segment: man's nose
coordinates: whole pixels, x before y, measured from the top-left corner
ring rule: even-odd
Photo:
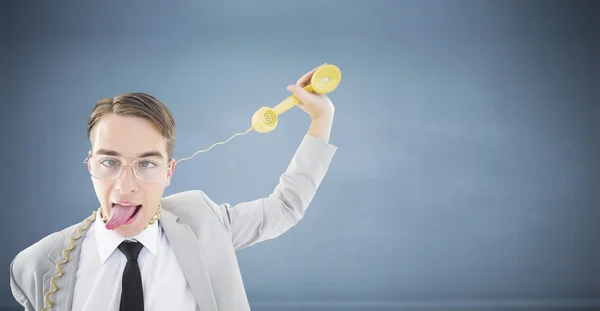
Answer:
[[[137,191],[137,178],[134,173],[133,168],[129,165],[123,167],[121,174],[117,178],[115,184],[115,188],[119,191],[123,193],[131,193]]]

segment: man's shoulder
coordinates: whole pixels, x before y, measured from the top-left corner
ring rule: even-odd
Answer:
[[[63,240],[65,235],[72,231],[77,224],[76,224],[55,232],[54,232],[44,237],[38,241],[19,252],[14,258],[11,264],[11,271],[15,274],[20,275],[18,274],[31,275],[37,271],[51,269],[54,265],[49,256],[50,252],[55,248],[58,243]]]
[[[163,198],[162,201],[163,208],[179,218],[184,220],[189,223],[204,224],[216,221],[220,222],[222,225],[225,220],[221,209],[229,205],[223,204],[217,204],[209,198],[209,196],[204,192],[200,190],[187,190],[170,195]]]
[[[162,199],[163,208],[180,217],[185,216],[189,216],[189,214],[202,214],[207,212],[211,213],[220,207],[212,201],[202,190],[187,190],[167,196]]]

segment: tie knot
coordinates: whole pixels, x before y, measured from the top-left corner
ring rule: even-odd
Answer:
[[[139,242],[135,241],[124,241],[119,245],[119,249],[126,257],[128,261],[137,261],[138,257],[139,254],[143,247],[143,245]]]

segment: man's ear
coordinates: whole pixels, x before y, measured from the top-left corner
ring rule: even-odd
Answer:
[[[165,186],[166,187],[168,187],[170,184],[172,176],[173,176],[176,164],[176,161],[173,159],[171,159],[169,163],[167,174],[167,182]]]
[[[90,160],[91,160],[90,158],[92,154],[92,150],[89,150],[88,153],[88,155],[86,159],[87,163],[88,170],[90,170]]]

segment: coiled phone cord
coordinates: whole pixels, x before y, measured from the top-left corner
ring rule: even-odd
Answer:
[[[253,130],[253,127],[250,127],[249,129],[244,132],[237,133],[235,134],[225,141],[221,142],[218,142],[214,144],[208,148],[203,150],[199,150],[195,152],[192,156],[185,158],[179,159],[177,162],[176,160],[176,164],[180,162],[181,161],[192,159],[193,157],[199,153],[206,152],[213,148],[214,146],[224,144],[228,142],[232,139],[237,136],[241,136],[246,134]]]
[[[208,151],[217,145],[226,143],[235,137],[247,134],[251,131],[255,130],[260,133],[264,133],[272,131],[277,125],[279,115],[296,105],[300,101],[293,95],[292,95],[273,108],[263,107],[254,113],[252,120],[252,126],[244,132],[234,134],[227,140],[222,142],[218,142],[206,149],[196,151],[191,157],[179,159],[176,163],[186,160],[192,159],[196,154]],[[96,217],[96,211],[93,211],[91,216],[87,218],[82,226],[76,228],[75,235],[69,238],[68,242],[69,246],[62,251],[63,259],[56,264],[56,270],[59,272],[51,278],[50,282],[52,289],[44,295],[44,306],[42,311],[48,310],[54,306],[54,302],[49,297],[60,289],[55,281],[64,275],[64,271],[61,266],[66,264],[70,260],[69,253],[75,248],[74,241],[82,238],[83,234],[89,227]],[[303,88],[306,90],[320,94],[326,94],[333,91],[340,84],[341,74],[340,69],[333,65],[327,64],[316,69],[311,78],[311,83]]]

